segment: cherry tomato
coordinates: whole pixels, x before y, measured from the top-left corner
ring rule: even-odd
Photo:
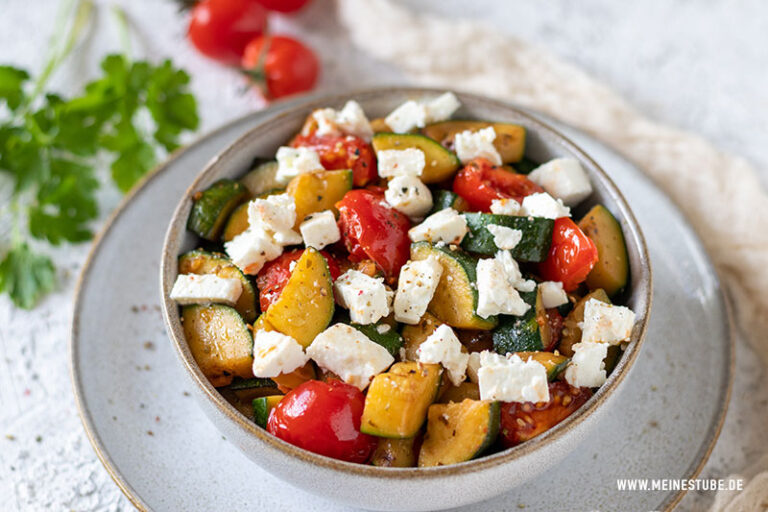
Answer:
[[[548,325],[550,336],[549,344],[542,349],[545,351],[553,351],[558,345],[562,336],[562,332],[564,325],[564,320],[557,308],[545,309],[545,318],[540,319],[537,314],[536,322],[546,322]]]
[[[539,273],[543,279],[562,282],[564,290],[568,292],[575,290],[585,279],[598,260],[598,252],[596,246],[570,218],[563,217],[555,220],[552,244],[547,259],[539,265]]]
[[[271,11],[286,13],[292,13],[302,9],[305,5],[309,3],[309,0],[256,0],[266,8]]]
[[[501,409],[500,437],[505,447],[514,446],[530,439],[550,429],[562,421],[584,404],[592,395],[592,391],[588,388],[578,388],[570,386],[567,382],[557,381],[549,384],[550,402],[502,403]]]
[[[453,191],[464,199],[473,211],[489,212],[491,204],[494,199],[512,198],[520,202],[526,196],[538,192],[543,192],[542,188],[530,180],[524,175],[505,170],[494,166],[489,160],[482,158],[477,158],[467,163],[457,174],[453,183]]]
[[[297,249],[292,251],[286,252],[279,257],[265,264],[256,277],[256,284],[260,294],[260,307],[262,312],[266,311],[271,304],[276,301],[291,276],[291,263],[299,259],[303,253],[305,249]],[[321,251],[327,262],[332,279],[334,280],[341,274],[339,265],[333,256],[324,251]]]
[[[204,55],[228,64],[239,64],[248,43],[265,32],[267,25],[267,11],[262,5],[253,0],[201,0],[192,9],[190,22],[188,30],[188,37],[195,47]]]
[[[326,135],[322,136],[311,134],[296,136],[290,144],[294,147],[308,147],[314,149],[318,154],[323,167],[328,170],[343,169],[353,169],[353,183],[355,187],[362,187],[378,177],[375,154],[371,146],[362,139],[351,135],[343,136]]]
[[[318,78],[320,66],[319,62],[313,51],[300,42],[290,37],[273,35],[258,37],[250,41],[245,48],[241,64],[244,71],[256,84],[261,86],[263,91],[268,98],[278,98],[307,91],[313,88]]]
[[[267,429],[270,433],[289,443],[312,452],[349,462],[366,463],[377,443],[376,438],[359,432],[365,398],[363,393],[355,387],[336,380],[325,382],[312,380],[306,382],[286,395],[270,413]]]
[[[350,254],[350,260],[354,262],[368,258],[372,259],[387,277],[397,276],[401,267],[407,262],[410,252],[410,240],[407,233],[412,225],[406,216],[386,204],[383,194],[376,191],[361,189],[356,189],[348,192],[336,206],[340,212],[339,225],[344,243]]]

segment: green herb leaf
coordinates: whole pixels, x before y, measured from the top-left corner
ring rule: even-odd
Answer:
[[[0,291],[8,293],[13,302],[20,308],[29,309],[35,306],[41,297],[53,290],[56,281],[54,266],[49,257],[33,252],[25,242],[18,246],[11,249],[0,263]]]
[[[11,111],[16,110],[21,104],[25,96],[23,88],[25,83],[29,77],[26,71],[10,66],[0,66],[0,99],[4,100]]]

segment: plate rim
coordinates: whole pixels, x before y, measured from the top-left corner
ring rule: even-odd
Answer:
[[[70,380],[72,385],[76,408],[87,438],[98,458],[114,482],[130,502],[141,511],[152,510],[125,478],[109,455],[96,429],[91,415],[86,406],[80,375],[79,363],[77,359],[78,348],[80,311],[83,301],[83,287],[89,276],[93,261],[100,250],[103,241],[117,220],[138,195],[185,153],[203,142],[254,118],[269,114],[292,105],[313,101],[320,93],[301,98],[277,102],[265,110],[247,113],[193,139],[187,144],[171,153],[135,186],[109,215],[95,237],[78,277],[75,287],[71,327],[68,346]],[[698,476],[709,459],[719,437],[728,411],[733,383],[735,358],[735,332],[731,300],[708,253],[704,250],[698,235],[674,202],[654,184],[659,191],[681,215],[706,257],[716,283],[724,312],[729,361],[727,373],[727,388],[722,395],[720,411],[716,422],[711,425],[708,431],[708,441],[697,454],[698,461],[690,467],[683,479],[694,479]],[[661,504],[662,510],[672,510],[688,492],[681,490],[669,494]],[[553,121],[583,134],[581,130],[525,107],[518,107],[546,123]],[[585,135],[619,158],[626,160],[620,153],[585,133]]]

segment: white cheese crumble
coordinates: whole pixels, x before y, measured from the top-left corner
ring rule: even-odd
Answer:
[[[588,197],[592,192],[592,187],[585,171],[577,160],[570,158],[558,158],[550,161],[538,167],[528,175],[529,179],[540,186],[551,195],[562,200],[565,205],[573,207]]]
[[[521,206],[520,215],[524,216],[539,217],[553,219],[564,217],[570,217],[570,208],[564,205],[560,199],[555,199],[546,192],[530,194],[524,198]]]
[[[483,157],[495,165],[502,165],[501,157],[493,144],[496,136],[495,129],[491,126],[477,131],[466,130],[455,135],[454,142],[454,147],[457,155],[462,163],[466,163],[475,158]]]
[[[608,304],[595,299],[591,299],[586,302],[584,310],[584,318],[582,326],[582,342],[600,342],[614,345],[630,340],[635,320],[635,313],[627,307]]]
[[[539,284],[539,289],[541,290],[542,304],[545,309],[555,308],[568,303],[568,298],[566,292],[564,291],[562,282],[554,281],[546,281]]]
[[[383,278],[374,278],[356,270],[349,270],[337,278],[334,284],[336,298],[339,304],[349,310],[350,318],[352,322],[360,324],[373,324],[383,317],[389,315],[393,297],[393,292],[384,285]]]
[[[170,298],[182,305],[216,303],[221,303],[233,306],[239,298],[242,292],[242,284],[239,279],[231,278],[222,278],[213,274],[184,274],[178,275],[170,293]]]
[[[323,368],[336,374],[345,382],[355,386],[362,390],[366,388],[374,376],[384,371],[393,363],[394,359],[384,347],[372,341],[358,330],[345,324],[335,324],[318,335],[307,349],[307,354]]]
[[[499,314],[520,316],[526,313],[530,307],[519,295],[518,290],[531,291],[535,287],[535,283],[523,279],[518,266],[508,251],[499,251],[494,258],[481,259],[477,264],[477,281],[478,299],[477,314],[484,318]]]
[[[601,386],[606,380],[606,373],[604,361],[609,345],[605,343],[581,342],[573,345],[574,354],[565,371],[565,378],[568,383],[576,387],[587,387],[591,388]]]
[[[432,243],[443,242],[447,244],[460,244],[468,230],[466,219],[452,208],[446,208],[429,216],[420,224],[410,229],[408,234],[412,242],[423,241],[428,241]]]
[[[425,105],[426,114],[428,123],[438,122],[447,120],[460,108],[461,104],[453,92],[446,92],[441,95],[427,102]]]
[[[246,231],[238,235],[232,240],[224,244],[225,250],[233,263],[245,274],[257,274],[266,262],[270,261],[278,257],[282,252],[282,246],[276,242],[268,233],[260,229],[247,229]]]
[[[398,176],[421,176],[426,164],[424,151],[416,148],[407,148],[402,150],[390,149],[377,151],[377,165],[379,176],[383,178],[390,178]]]
[[[278,168],[275,177],[277,181],[283,184],[287,184],[293,178],[304,173],[316,170],[322,170],[323,168],[318,155],[313,149],[305,147],[291,148],[293,147],[282,146],[277,150],[276,157],[278,164]]]
[[[287,193],[271,195],[265,198],[252,200],[248,205],[248,213],[249,229],[260,229],[266,232],[280,245],[292,245],[302,243],[302,236],[293,229],[296,219],[296,210],[294,198]]]
[[[422,128],[428,123],[443,121],[449,119],[460,106],[458,98],[452,92],[447,92],[429,101],[421,101],[409,100],[399,106],[386,117],[385,121],[389,128],[396,133],[405,133],[417,128]]]
[[[540,363],[534,360],[524,361],[516,354],[511,354],[506,357],[484,350],[480,355],[480,367],[477,373],[481,400],[495,400],[507,402],[548,402],[550,398],[546,368]]]
[[[464,381],[467,366],[469,358],[469,354],[461,352],[462,345],[451,328],[446,324],[442,324],[426,338],[417,349],[418,359],[420,363],[440,363],[446,370],[450,379],[454,386],[457,386]]]
[[[474,383],[479,383],[478,375],[478,371],[481,365],[481,357],[479,352],[473,352],[469,354],[467,369],[467,375],[470,381]]]
[[[491,224],[485,227],[493,236],[494,243],[499,249],[504,250],[514,249],[522,239],[524,233],[520,230],[493,224]]]
[[[306,364],[310,358],[304,352],[303,347],[293,338],[276,331],[259,330],[254,333],[253,340],[253,373],[255,377],[271,378],[285,373],[289,373]]]
[[[300,226],[300,230],[304,243],[306,247],[312,247],[319,250],[340,240],[341,236],[334,214],[331,210],[327,210],[307,216]]]
[[[312,116],[318,124],[316,134],[321,136],[326,135],[339,135],[343,133],[361,138],[367,142],[371,140],[373,131],[367,118],[361,106],[355,100],[349,100],[339,112],[331,108],[320,109],[313,112]]]
[[[507,215],[516,216],[520,214],[521,204],[516,200],[509,198],[504,198],[502,199],[493,199],[490,207],[491,213],[499,215]]]
[[[429,256],[427,259],[409,262],[401,268],[399,275],[398,286],[394,301],[395,320],[407,324],[418,324],[425,312],[434,294],[443,272],[442,266],[435,256]]]
[[[398,176],[389,181],[385,195],[385,199],[392,207],[406,215],[413,220],[417,220],[422,218],[432,209],[433,203],[431,192],[427,186],[418,178],[414,176]]]

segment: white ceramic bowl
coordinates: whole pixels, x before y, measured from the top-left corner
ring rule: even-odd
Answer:
[[[454,117],[517,123],[528,129],[526,154],[538,162],[565,156],[578,159],[590,176],[595,192],[574,211],[577,218],[595,203],[603,203],[617,217],[623,230],[629,254],[631,278],[626,304],[636,312],[637,320],[630,343],[608,380],[584,406],[554,428],[523,444],[491,455],[455,465],[427,468],[384,468],[348,463],[311,453],[284,442],[266,432],[240,413],[223,398],[202,374],[190,352],[184,337],[177,305],[168,297],[177,273],[177,255],[198,246],[197,237],[185,229],[192,202],[192,195],[221,178],[237,178],[245,174],[256,157],[269,157],[298,131],[308,113],[313,109],[327,106],[340,108],[348,98],[358,100],[370,118],[382,117],[406,100],[434,96],[444,91],[412,88],[383,88],[321,97],[314,101],[270,116],[226,149],[199,174],[180,201],[167,232],[163,249],[160,280],[165,322],[198,400],[207,415],[226,437],[256,463],[278,477],[300,488],[351,505],[376,510],[436,510],[477,502],[505,492],[538,475],[558,462],[578,445],[617,399],[617,392],[638,354],[647,325],[651,304],[652,281],[650,263],[642,233],[622,195],[607,175],[589,156],[545,123],[508,104],[469,94],[457,94],[463,106]],[[217,461],[199,461],[203,464],[213,464]]]

